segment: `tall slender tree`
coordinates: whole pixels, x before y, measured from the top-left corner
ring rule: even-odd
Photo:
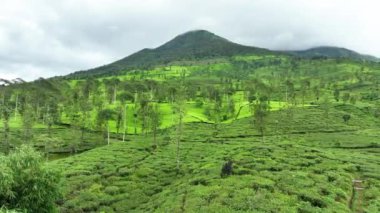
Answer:
[[[4,152],[8,154],[10,147],[10,124],[9,126],[10,119],[14,109],[13,106],[14,106],[11,100],[12,91],[7,87],[3,87],[1,91],[0,113],[0,115],[3,121],[3,144]]]
[[[254,126],[259,132],[262,138],[263,143],[264,141],[264,135],[266,127],[267,120],[266,119],[268,115],[269,109],[268,101],[266,96],[261,96],[253,105],[251,111],[252,109],[254,122]]]
[[[110,142],[110,121],[114,119],[114,111],[110,109],[105,109],[99,112],[97,117],[99,126],[104,130],[103,126],[104,127],[105,127],[107,134],[107,143],[109,146]]]
[[[157,139],[157,133],[159,128],[161,124],[161,116],[160,109],[158,104],[152,104],[150,108],[149,115],[151,125],[151,129],[153,136],[153,143],[155,148],[159,147],[158,146]]]
[[[176,160],[177,164],[176,169],[178,173],[180,169],[180,143],[182,139],[183,135],[184,122],[183,121],[186,114],[186,89],[184,85],[182,84],[176,94],[175,101],[172,106],[174,111],[177,116],[176,123],[176,132],[175,136],[176,142]]]
[[[127,114],[128,110],[128,106],[127,101],[133,101],[134,98],[132,94],[128,92],[124,92],[120,94],[118,98],[120,101],[120,102],[122,109],[122,114],[123,132],[123,142],[125,142],[125,140],[127,133],[128,128],[127,124],[128,124]]]

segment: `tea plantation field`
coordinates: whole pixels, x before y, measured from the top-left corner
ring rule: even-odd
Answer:
[[[283,110],[272,112],[267,135],[263,138],[252,128],[251,119],[243,119],[227,124],[222,124],[216,130],[214,125],[202,123],[187,123],[184,128],[184,136],[180,143],[180,169],[176,170],[176,145],[172,137],[174,129],[166,129],[160,134],[158,147],[151,146],[152,136],[129,136],[131,140],[127,142],[115,141],[108,146],[94,149],[75,156],[50,162],[50,166],[63,168],[65,192],[60,204],[60,211],[65,212],[351,212],[380,212],[380,146],[378,121],[364,114],[359,107],[335,106],[326,118],[322,109],[315,107],[296,109],[289,118],[289,111]],[[228,161],[232,161],[232,170],[230,175],[221,175],[222,166]],[[340,116],[348,111],[354,116],[345,124]],[[353,181],[361,182],[359,187]]]

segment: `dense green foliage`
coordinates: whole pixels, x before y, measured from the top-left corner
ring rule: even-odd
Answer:
[[[61,177],[59,172],[46,166],[42,156],[30,147],[26,146],[22,146],[22,147],[9,154],[8,156],[0,156],[0,206],[10,209],[16,209],[27,210],[27,212],[53,212],[55,209],[55,203],[61,196],[59,183]]]
[[[104,148],[98,148],[80,155],[51,163],[69,169],[65,171],[68,190],[64,203],[60,209],[64,212],[96,211],[115,212],[280,212],[349,212],[351,208],[363,209],[367,212],[378,212],[380,207],[379,142],[373,142],[379,135],[379,123],[366,116],[362,117],[360,110],[356,108],[339,106],[331,109],[329,118],[323,118],[324,110],[317,108],[295,111],[292,122],[276,124],[275,119],[288,116],[286,111],[274,112],[268,119],[268,132],[264,143],[261,139],[259,131],[249,127],[252,121],[245,119],[220,126],[219,134],[215,136],[212,124],[185,124],[183,140],[180,147],[182,155],[180,173],[176,173],[176,142],[172,132],[176,129],[170,129],[158,138],[159,149],[154,149],[149,142],[152,136],[139,136],[129,143],[114,143]],[[354,199],[352,181],[355,179],[363,179],[365,188],[361,200]],[[229,160],[233,162],[232,175],[221,177],[222,166]],[[339,116],[348,112],[352,113],[354,121],[347,125]]]
[[[11,82],[9,86],[0,88],[1,150],[7,153],[26,143],[43,151],[47,159],[66,157],[49,163],[52,167],[64,168],[65,191],[58,208],[63,212],[313,212],[380,212],[379,140],[380,120],[380,64],[373,61],[353,59],[349,56],[337,57],[298,57],[237,45],[202,30],[182,35],[154,50],[144,50],[112,65],[62,78],[42,79],[28,83]],[[34,205],[21,207],[34,210]],[[4,176],[4,183],[11,180]]]

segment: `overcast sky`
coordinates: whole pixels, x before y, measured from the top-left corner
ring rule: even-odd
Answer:
[[[28,80],[65,74],[106,64],[126,56],[143,48],[153,48],[171,39],[178,34],[195,29],[205,29],[238,43],[272,49],[304,49],[316,46],[327,45],[345,47],[363,53],[370,54],[380,57],[380,4],[378,0],[209,0],[70,0],[55,1],[48,0],[0,0],[0,78],[12,79],[18,77]]]

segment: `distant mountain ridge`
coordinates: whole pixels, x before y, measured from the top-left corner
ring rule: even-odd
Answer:
[[[321,47],[316,47],[305,50],[291,51],[284,51],[292,55],[308,58],[318,57],[335,58],[347,58],[359,60],[374,61],[378,62],[380,59],[370,55],[364,55],[349,49],[339,47],[325,46],[319,46]]]
[[[0,86],[8,86],[14,84],[25,83],[26,81],[22,80],[24,79],[18,78],[17,78],[9,80],[4,78],[0,78]]]
[[[153,49],[143,49],[122,59],[106,65],[84,71],[80,71],[70,74],[69,77],[73,77],[90,74],[95,75],[106,75],[117,74],[121,71],[129,70],[139,68],[147,68],[159,65],[164,65],[172,62],[219,58],[224,57],[230,57],[236,55],[241,55],[254,54],[259,55],[272,54],[284,54],[306,58],[322,57],[331,58],[348,58],[356,60],[380,61],[380,59],[372,56],[360,54],[354,51],[343,48],[333,47],[319,47],[298,51],[275,51],[262,48],[241,45],[230,41],[206,30],[194,30],[177,36],[173,39],[162,45]]]

